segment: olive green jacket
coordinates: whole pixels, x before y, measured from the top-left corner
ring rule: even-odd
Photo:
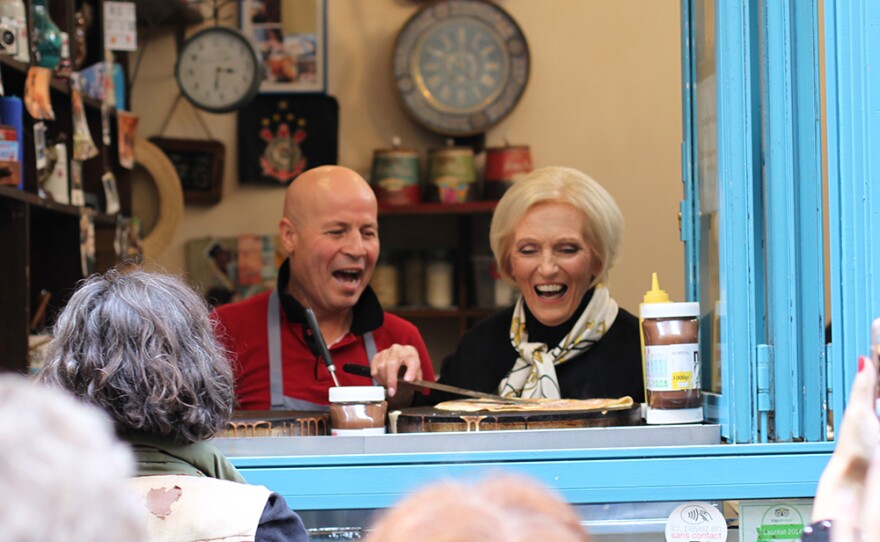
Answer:
[[[179,444],[164,438],[137,433],[127,433],[119,436],[130,444],[135,457],[138,476],[173,474],[181,474],[203,476],[242,483],[246,481],[231,463],[211,444],[203,441],[190,444]]]

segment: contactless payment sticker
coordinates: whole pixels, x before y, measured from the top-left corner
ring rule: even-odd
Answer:
[[[678,506],[667,519],[665,532],[666,542],[692,542],[715,541],[723,542],[727,540],[727,525],[722,513],[712,504],[705,502],[689,502]]]

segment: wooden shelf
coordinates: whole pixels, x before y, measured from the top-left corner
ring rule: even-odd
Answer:
[[[10,57],[4,56],[0,56],[0,65],[4,65],[25,77],[28,71],[29,65],[15,60]],[[50,84],[52,90],[66,95],[70,95],[70,80],[59,78],[53,75]],[[101,109],[102,105],[102,101],[82,93],[82,100],[85,105],[97,109]],[[111,115],[115,115],[115,108],[110,108]]]
[[[154,27],[187,26],[198,24],[204,21],[202,14],[182,0],[135,0],[137,21],[139,25]]]
[[[475,202],[455,203],[454,204],[442,203],[424,203],[409,205],[396,205],[380,204],[379,209],[379,215],[436,215],[459,214],[470,214],[491,213],[497,205],[497,201],[479,201]]]
[[[60,203],[42,198],[37,195],[8,186],[0,186],[0,197],[10,198],[24,202],[31,206],[54,212],[79,216],[81,207],[77,206]],[[95,214],[95,224],[116,224],[116,216],[99,212]]]
[[[25,108],[18,136],[22,149],[23,189],[13,186],[0,186],[0,244],[4,251],[0,264],[0,275],[4,280],[4,288],[0,289],[0,347],[4,354],[0,362],[0,370],[28,371],[28,337],[34,312],[45,290],[52,295],[46,311],[46,321],[50,323],[64,305],[83,275],[82,256],[81,207],[57,202],[39,197],[39,183],[34,144],[34,120]],[[130,214],[131,205],[130,172],[119,164],[117,137],[105,146],[101,137],[102,117],[100,101],[84,96],[85,116],[99,155],[82,162],[82,188],[86,196],[92,195],[99,209],[107,208],[102,176],[108,170],[116,176],[122,215]],[[67,165],[70,169],[74,130],[70,80],[54,76],[50,82],[51,100],[56,119],[45,122],[47,144],[65,143],[67,150]],[[95,272],[104,272],[119,261],[114,245],[118,215],[95,211],[94,219]],[[103,0],[88,0],[94,9],[92,25],[87,35],[85,67],[103,61]],[[0,70],[7,96],[23,96],[30,65],[0,55]],[[74,13],[81,0],[51,0],[53,21],[72,36],[75,28]],[[127,74],[128,53],[118,52],[115,60]],[[76,42],[71,39],[71,53],[75,58]],[[162,2],[149,0],[151,6]],[[116,115],[112,107],[109,114]]]
[[[0,64],[6,65],[15,70],[23,74],[27,72],[29,65],[25,63],[15,60],[11,57],[3,55],[4,56],[0,56]]]
[[[406,319],[415,318],[430,318],[447,319],[470,318],[482,318],[490,315],[497,311],[497,309],[485,308],[469,308],[461,309],[457,308],[441,309],[426,307],[393,306],[385,308],[387,311]]]

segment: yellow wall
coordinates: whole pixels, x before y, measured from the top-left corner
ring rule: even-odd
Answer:
[[[611,289],[621,306],[635,312],[644,291],[650,287],[650,272],[659,272],[662,286],[678,301],[684,298],[683,247],[679,239],[677,212],[682,195],[680,178],[681,106],[679,0],[498,0],[499,4],[517,20],[529,40],[532,62],[531,77],[524,97],[510,117],[487,133],[487,144],[513,143],[530,145],[536,166],[565,165],[583,170],[603,184],[619,202],[627,222],[621,259],[611,274]],[[396,100],[390,74],[390,60],[397,31],[423,2],[400,0],[330,0],[328,12],[329,91],[340,103],[340,163],[367,173],[374,148],[387,147],[393,135],[399,135],[407,145],[423,150],[441,145],[444,139],[423,130],[408,119]],[[214,137],[224,142],[227,150],[223,200],[210,208],[187,206],[183,221],[170,245],[155,261],[171,272],[185,272],[183,245],[189,239],[208,235],[227,236],[242,233],[274,233],[281,210],[282,188],[238,185],[235,143],[235,115],[202,114]],[[133,110],[140,116],[139,135],[146,137],[157,134],[177,92],[173,76],[174,42],[166,34],[150,42],[132,93]],[[188,103],[180,103],[164,134],[170,137],[205,138]]]

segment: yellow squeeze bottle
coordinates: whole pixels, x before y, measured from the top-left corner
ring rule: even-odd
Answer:
[[[639,322],[640,342],[643,365],[643,383],[645,400],[647,403],[647,379],[646,368],[645,345],[643,325],[642,307],[646,304],[657,303],[669,303],[670,299],[668,293],[664,290],[660,289],[659,284],[658,276],[655,271],[652,275],[652,288],[644,294],[643,301],[640,305],[639,314]]]

